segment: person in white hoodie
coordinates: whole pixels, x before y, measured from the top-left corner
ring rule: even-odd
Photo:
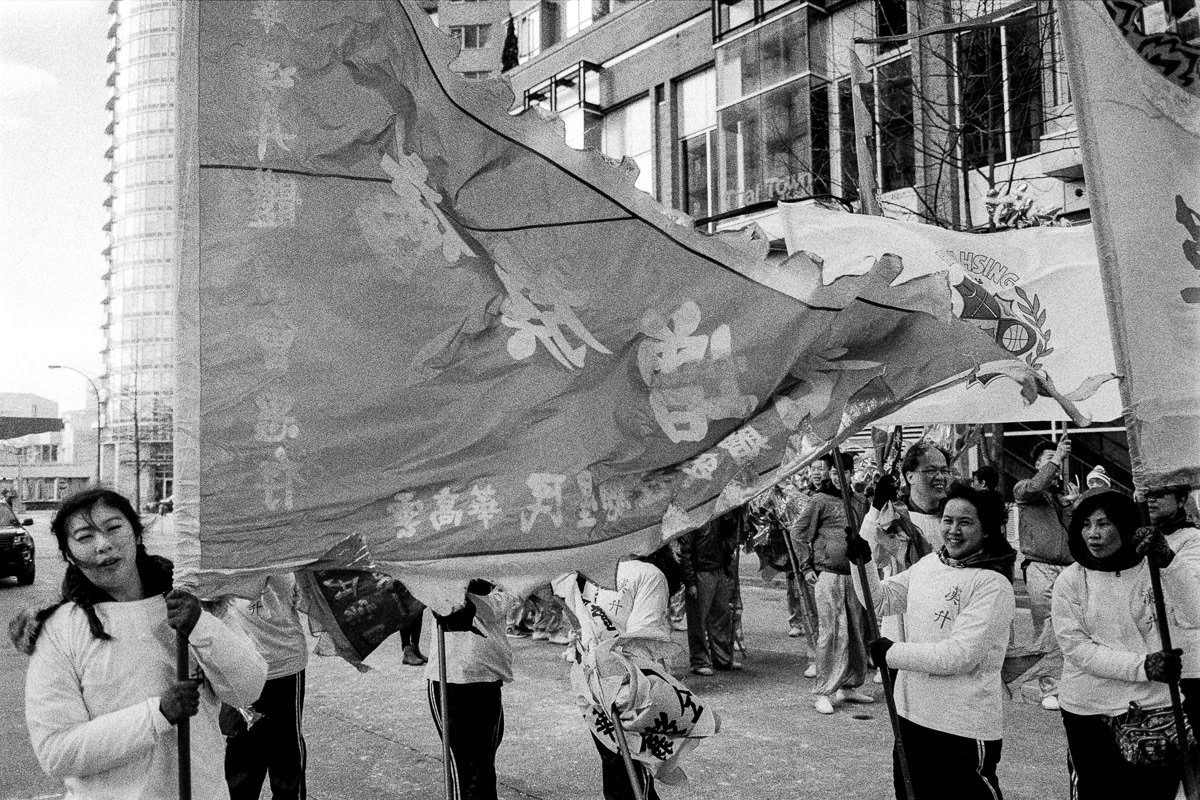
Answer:
[[[61,603],[25,618],[13,631],[21,634],[19,646],[31,655],[26,681],[26,718],[34,753],[46,773],[63,780],[69,800],[166,800],[178,795],[176,723],[191,718],[192,795],[195,800],[229,800],[223,769],[224,741],[217,724],[221,701],[240,708],[254,702],[262,691],[268,666],[245,635],[203,610],[194,595],[172,587],[172,563],[144,551],[140,518],[125,497],[107,489],[89,489],[66,499],[51,525],[67,565]],[[176,633],[188,635],[193,679],[176,680]]]
[[[1002,797],[996,772],[1001,753],[1003,729],[1001,668],[1016,607],[1011,577],[1015,554],[1001,531],[1005,511],[999,496],[963,485],[951,486],[941,517],[941,549],[922,558],[909,569],[880,582],[869,544],[855,536],[847,548],[852,561],[864,562],[877,615],[905,614],[907,638],[900,643],[883,636],[870,644],[871,656],[878,667],[895,670],[895,700],[904,747],[916,797],[992,800]],[[894,780],[897,799],[906,797],[898,756],[894,756]],[[851,572],[860,603],[864,596],[858,570]]]
[[[1133,702],[1143,709],[1162,708],[1170,705],[1169,682],[1178,680],[1182,670],[1181,650],[1163,651],[1157,628],[1147,557],[1154,559],[1161,571],[1163,590],[1172,627],[1195,626],[1200,619],[1200,593],[1188,564],[1176,556],[1163,533],[1153,527],[1137,528],[1139,516],[1134,500],[1116,490],[1101,490],[1083,494],[1076,503],[1067,536],[1075,564],[1065,568],[1054,584],[1051,620],[1065,661],[1058,693],[1068,745],[1068,775],[1074,800],[1132,797],[1154,800],[1174,798],[1182,776],[1180,764],[1134,765],[1123,758],[1112,728],[1112,719],[1127,712]]]

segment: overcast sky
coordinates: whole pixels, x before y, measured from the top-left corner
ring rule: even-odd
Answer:
[[[71,365],[95,377],[102,371],[102,311],[105,234],[106,163],[108,78],[107,0],[0,0],[0,341],[4,342],[0,364],[0,392],[31,392],[59,402],[60,412],[83,407],[90,390],[85,380],[72,372],[47,370],[48,363]]]

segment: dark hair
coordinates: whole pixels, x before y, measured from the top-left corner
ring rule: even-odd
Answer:
[[[906,475],[911,472],[917,471],[920,461],[923,457],[932,452],[940,453],[945,459],[947,467],[951,460],[948,452],[943,448],[927,440],[915,442],[906,452],[901,463],[901,474]]]
[[[1156,496],[1159,497],[1170,495],[1174,496],[1179,503],[1185,502],[1190,494],[1190,486],[1187,484],[1175,484],[1166,486],[1155,488],[1145,490],[1144,494],[1148,497]]]
[[[1098,488],[1083,493],[1075,503],[1068,528],[1068,546],[1074,559],[1085,568],[1104,571],[1118,571],[1130,568],[1142,560],[1133,543],[1134,533],[1141,523],[1141,515],[1136,503],[1131,497],[1117,490],[1109,488]],[[1122,543],[1117,552],[1104,559],[1099,559],[1092,555],[1083,538],[1082,530],[1086,520],[1098,510],[1103,510],[1119,534]]]
[[[995,490],[999,483],[999,474],[995,467],[990,465],[985,464],[973,472],[973,477],[983,483],[989,490]]]
[[[65,560],[70,561],[68,545],[68,536],[67,523],[72,516],[78,513],[89,515],[95,507],[103,503],[113,508],[125,516],[134,531],[136,540],[141,543],[144,527],[140,516],[135,510],[129,500],[118,492],[104,488],[90,488],[78,492],[67,497],[51,522],[51,529],[56,538],[58,546]]]
[[[1053,451],[1057,449],[1057,445],[1049,440],[1043,439],[1036,443],[1031,452],[1031,460],[1035,465],[1042,453],[1048,450]]]
[[[1011,549],[1002,534],[1002,527],[1007,516],[1003,499],[997,492],[990,490],[980,490],[963,483],[956,483],[951,484],[947,494],[946,502],[956,499],[961,499],[971,504],[976,510],[984,536],[983,548],[984,552],[998,552],[995,542],[1003,542],[1003,550]]]

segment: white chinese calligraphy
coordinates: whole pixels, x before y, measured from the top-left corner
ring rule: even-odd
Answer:
[[[757,405],[756,396],[741,393],[737,377],[745,366],[732,356],[732,335],[728,325],[718,325],[710,335],[697,335],[701,314],[696,303],[690,300],[683,303],[672,315],[669,323],[653,310],[646,312],[641,324],[642,333],[648,338],[638,345],[638,364],[641,375],[648,388],[651,408],[660,427],[672,442],[701,441],[707,434],[709,420],[747,417]]]
[[[720,463],[720,456],[713,452],[705,452],[681,466],[681,470],[691,479],[699,481],[711,481]]]
[[[475,256],[474,252],[460,236],[441,210],[442,195],[428,185],[429,170],[418,155],[400,152],[398,160],[384,154],[380,166],[391,178],[391,187],[394,197],[378,197],[374,201],[385,216],[395,217],[396,222],[392,234],[404,239],[416,246],[418,255],[439,250],[447,263],[457,263],[462,256]]]
[[[466,516],[479,521],[485,529],[489,528],[492,521],[501,515],[502,510],[496,498],[496,494],[491,484],[480,485],[474,484],[468,491],[470,499],[466,509]]]
[[[295,417],[291,414],[295,400],[282,388],[267,388],[254,399],[259,411],[255,424],[254,435],[256,441],[270,443],[281,443],[290,438],[296,438],[300,433]]]
[[[410,538],[416,535],[421,519],[424,503],[416,498],[411,492],[399,492],[393,496],[393,502],[388,505],[388,511],[392,518],[397,538]]]
[[[264,496],[264,505],[268,511],[284,510],[289,511],[294,508],[294,489],[297,478],[297,465],[289,459],[286,449],[281,446],[275,449],[271,458],[260,462],[260,474]]]
[[[254,228],[294,228],[296,223],[297,207],[299,203],[296,178],[289,174],[282,174],[269,170],[255,170],[254,181],[250,188],[252,196],[251,207],[251,218],[247,225]]]
[[[444,487],[433,496],[434,509],[429,515],[430,522],[435,531],[440,531],[444,528],[455,527],[461,524],[464,511],[455,507],[460,495],[451,491],[450,487]]]
[[[588,470],[584,470],[576,476],[576,481],[581,494],[581,499],[576,526],[580,528],[594,528],[598,522],[595,515],[598,510],[598,505],[595,498],[592,473]]]
[[[285,371],[289,364],[288,353],[296,337],[296,330],[285,321],[272,316],[261,319],[251,327],[250,333],[262,349],[264,356],[264,368],[273,371]]]
[[[718,444],[719,448],[726,450],[738,464],[745,464],[758,456],[768,443],[768,439],[764,437],[753,427],[748,424],[730,434]]]
[[[284,15],[283,0],[256,0],[250,16],[262,25],[265,34],[269,35],[272,27],[277,24],[282,25],[284,21]]]
[[[583,368],[588,347],[604,354],[612,354],[585,327],[572,307],[582,305],[584,299],[561,286],[550,283],[535,286],[532,277],[520,268],[507,269],[496,263],[495,270],[505,288],[507,296],[501,305],[501,320],[503,324],[516,330],[507,341],[507,350],[514,359],[524,360],[535,354],[539,341],[559,364],[569,370]],[[569,330],[582,344],[573,346],[567,334]]]
[[[533,473],[527,478],[526,483],[533,497],[533,503],[524,506],[520,514],[520,524],[522,532],[529,532],[540,517],[545,516],[559,529],[562,525],[562,488],[567,476],[559,474],[541,473]]]

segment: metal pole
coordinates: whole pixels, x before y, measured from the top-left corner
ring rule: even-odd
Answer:
[[[446,632],[442,623],[439,619],[436,626],[437,632],[437,647],[439,674],[439,705],[441,721],[443,772],[446,800],[453,800],[451,764],[451,753],[449,739],[448,682],[447,677],[446,644]]]
[[[624,762],[631,788],[636,800],[645,800],[645,794],[638,779],[618,708],[615,701],[610,705],[609,710],[619,751]]]
[[[91,386],[96,398],[96,413],[97,425],[96,434],[97,438],[96,449],[96,483],[99,484],[101,473],[101,421],[100,394],[97,386],[94,380],[88,375],[80,370],[69,366],[61,365],[48,365],[48,369],[66,369],[75,372],[85,378]]]
[[[190,763],[190,719],[185,717],[176,722],[178,742],[178,787],[180,800],[191,800],[192,795]],[[188,659],[188,637],[184,634],[177,631],[176,642],[176,680],[184,681],[190,679]]]
[[[817,653],[816,635],[812,628],[807,592],[804,585],[805,581],[801,574],[799,562],[792,543],[790,531],[784,531],[784,537],[785,545],[792,568],[797,600],[801,607],[801,620],[805,638],[810,650],[810,657],[815,660]]]
[[[876,665],[879,669],[882,677],[888,711],[895,739],[896,748],[907,800],[916,800],[909,766],[901,732],[894,694],[894,684],[891,671],[884,666]],[[842,464],[840,449],[836,445],[832,451],[834,465],[841,487],[842,500],[847,522],[846,529],[848,539],[858,537],[859,524],[850,501],[851,488]],[[879,638],[880,630],[870,589],[865,561],[856,561],[867,619],[868,639],[872,641]]]
[[[740,555],[743,525],[745,518],[745,507],[743,506],[738,512],[737,536],[734,548],[732,566],[733,576],[733,586],[729,603],[730,611],[730,655],[731,661],[735,658],[734,654],[735,650],[741,650],[744,657],[746,651],[738,636],[738,621],[739,607],[741,603],[740,588]]]

